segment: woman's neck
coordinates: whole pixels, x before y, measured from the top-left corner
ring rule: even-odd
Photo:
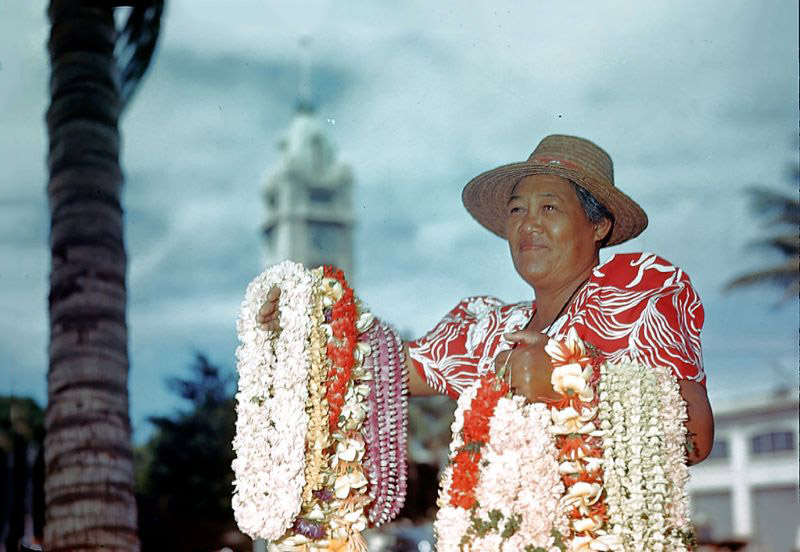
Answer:
[[[581,272],[553,287],[534,286],[536,301],[536,310],[530,324],[530,328],[537,331],[542,331],[551,325],[561,314],[567,310],[569,304],[573,301],[579,290],[588,279],[597,263],[593,263]]]

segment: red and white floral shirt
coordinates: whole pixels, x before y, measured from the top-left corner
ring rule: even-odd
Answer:
[[[705,312],[698,296],[685,273],[662,258],[650,253],[616,254],[595,268],[589,280],[563,315],[556,320],[546,332],[550,336],[561,340],[572,326],[584,341],[596,347],[612,362],[625,357],[645,363],[670,367],[678,378],[689,379],[705,384],[700,337]],[[497,354],[512,347],[501,335],[526,327],[535,312],[535,302],[505,304],[495,297],[481,296],[463,299],[428,334],[409,344],[410,355],[420,373],[432,387],[455,398],[479,376],[493,369]]]

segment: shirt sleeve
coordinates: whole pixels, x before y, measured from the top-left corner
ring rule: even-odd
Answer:
[[[415,367],[433,389],[456,398],[485,370],[484,366],[496,353],[492,338],[501,330],[497,314],[498,308],[504,304],[494,297],[471,297],[461,301],[429,332],[422,337],[409,343],[409,354]]]
[[[574,319],[579,335],[583,334],[585,340],[598,346],[612,361],[625,357],[655,365],[670,367],[677,378],[693,380],[705,385],[700,334],[704,321],[704,311],[701,301],[688,276],[679,268],[652,253],[616,255],[597,269],[583,312]]]

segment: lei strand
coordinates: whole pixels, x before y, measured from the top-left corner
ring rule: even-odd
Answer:
[[[453,481],[453,465],[451,462],[445,469],[441,479],[440,490],[437,500],[438,510],[434,524],[434,528],[437,544],[437,549],[441,552],[460,552],[462,538],[468,531],[470,527],[470,516],[468,511],[462,508],[453,507],[450,502],[450,493]],[[465,413],[477,393],[477,385],[473,384],[466,388],[457,399],[457,404],[451,429],[452,437],[450,447],[450,458],[463,446],[462,433]]]
[[[339,418],[345,399],[346,388],[349,381],[354,362],[353,353],[357,345],[357,339],[355,327],[356,309],[353,291],[348,285],[341,270],[325,265],[324,270],[324,276],[329,280],[331,288],[338,297],[331,309],[331,319],[330,326],[333,335],[327,346],[327,353],[330,363],[328,375],[326,396],[329,406],[330,428],[332,432],[336,430],[340,422]]]
[[[568,511],[570,520],[565,542],[569,550],[595,549],[613,550],[617,539],[603,530],[608,517],[607,507],[603,491],[603,451],[601,437],[602,433],[597,426],[597,396],[595,390],[600,374],[601,357],[596,351],[588,350],[572,328],[563,343],[550,339],[544,349],[550,357],[553,368],[551,380],[554,390],[561,394],[561,399],[550,401],[552,425],[550,430],[556,436],[559,464],[565,491],[562,500],[562,507]]]
[[[373,353],[367,359],[365,364],[372,374],[370,385],[368,421],[364,429],[367,453],[365,463],[369,473],[369,494],[373,500],[366,511],[371,524],[377,526],[388,521],[396,516],[404,502],[407,484],[406,447],[407,415],[407,375],[402,343],[395,329],[384,323],[375,323],[364,338],[369,341]]]
[[[646,534],[654,550],[664,550],[666,536],[665,531],[665,513],[668,503],[668,483],[665,476],[661,460],[664,456],[663,438],[660,414],[660,403],[658,395],[658,383],[654,373],[642,381],[643,398],[642,405],[642,418],[643,440],[642,461],[643,485],[645,489],[644,503],[644,511],[648,512],[645,522],[647,526]]]
[[[676,516],[677,511],[685,514],[687,506],[685,488],[687,469],[684,447],[686,409],[676,381],[670,370],[663,367],[651,368],[629,361],[603,365],[601,384],[600,416],[605,433],[603,442],[605,460],[608,466],[604,483],[609,510],[608,529],[621,539],[619,550],[658,550],[683,552],[694,548],[688,518]]]
[[[322,327],[325,321],[324,316],[322,294],[319,283],[322,279],[322,272],[317,269],[312,271],[316,285],[314,290],[313,305],[310,313],[312,320],[309,343],[310,370],[308,383],[309,395],[306,404],[306,411],[309,419],[306,444],[306,482],[303,493],[303,504],[310,504],[314,497],[313,492],[323,489],[325,468],[329,462],[330,433],[328,423],[328,405],[325,396],[326,387],[325,383],[330,363],[326,354],[327,336]]]
[[[664,470],[666,474],[668,492],[666,518],[668,526],[675,529],[668,532],[667,549],[680,551],[695,549],[696,545],[689,518],[689,499],[686,490],[689,474],[685,446],[687,430],[685,424],[688,418],[686,406],[680,393],[679,385],[669,369],[661,367],[656,371],[659,389],[658,393],[661,398],[660,413],[664,436],[663,448],[665,457]]]
[[[491,375],[480,377],[475,398],[471,402],[469,408],[464,415],[462,440],[464,444],[457,451],[452,461],[453,465],[452,485],[450,496],[450,505],[470,510],[476,503],[474,490],[477,484],[482,448],[488,441],[489,431],[489,421],[493,414],[498,401],[509,389],[507,384]]]
[[[645,399],[642,389],[641,371],[638,365],[630,365],[631,374],[626,374],[627,390],[626,390],[628,402],[637,406],[624,409],[625,416],[624,420],[627,438],[623,446],[625,463],[627,470],[625,487],[628,492],[623,511],[627,514],[624,530],[628,542],[637,534],[643,543],[649,541],[643,517],[632,513],[646,512],[647,502],[643,486],[644,481],[643,458],[644,451],[643,432],[643,425],[645,413],[642,407]]]
[[[254,538],[276,539],[289,528],[300,509],[304,484],[305,452],[307,417],[305,407],[308,396],[307,384],[309,360],[307,350],[292,345],[307,342],[310,328],[308,313],[311,308],[313,277],[299,265],[287,261],[267,269],[248,286],[236,323],[241,343],[236,352],[239,381],[236,396],[237,421],[233,447],[236,457],[232,464],[235,480],[232,504],[236,521],[243,532]],[[280,297],[280,334],[262,330],[256,325],[256,315],[269,289],[276,284],[284,290]],[[297,417],[288,418],[284,412],[297,412]]]

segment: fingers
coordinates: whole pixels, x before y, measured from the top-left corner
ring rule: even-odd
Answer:
[[[256,320],[262,329],[276,331],[280,330],[278,307],[278,302],[280,295],[280,288],[274,285],[268,292],[264,303],[259,310],[256,316]]]
[[[503,337],[507,342],[518,344],[517,343],[530,346],[543,345],[547,343],[548,337],[544,334],[534,330],[525,329],[504,334]]]
[[[501,352],[496,356],[495,361],[495,371],[499,370],[509,362],[513,349],[509,349]]]
[[[269,315],[277,311],[278,301],[280,294],[280,288],[274,286],[268,291],[265,302],[261,307],[258,314],[259,317],[265,318]]]

